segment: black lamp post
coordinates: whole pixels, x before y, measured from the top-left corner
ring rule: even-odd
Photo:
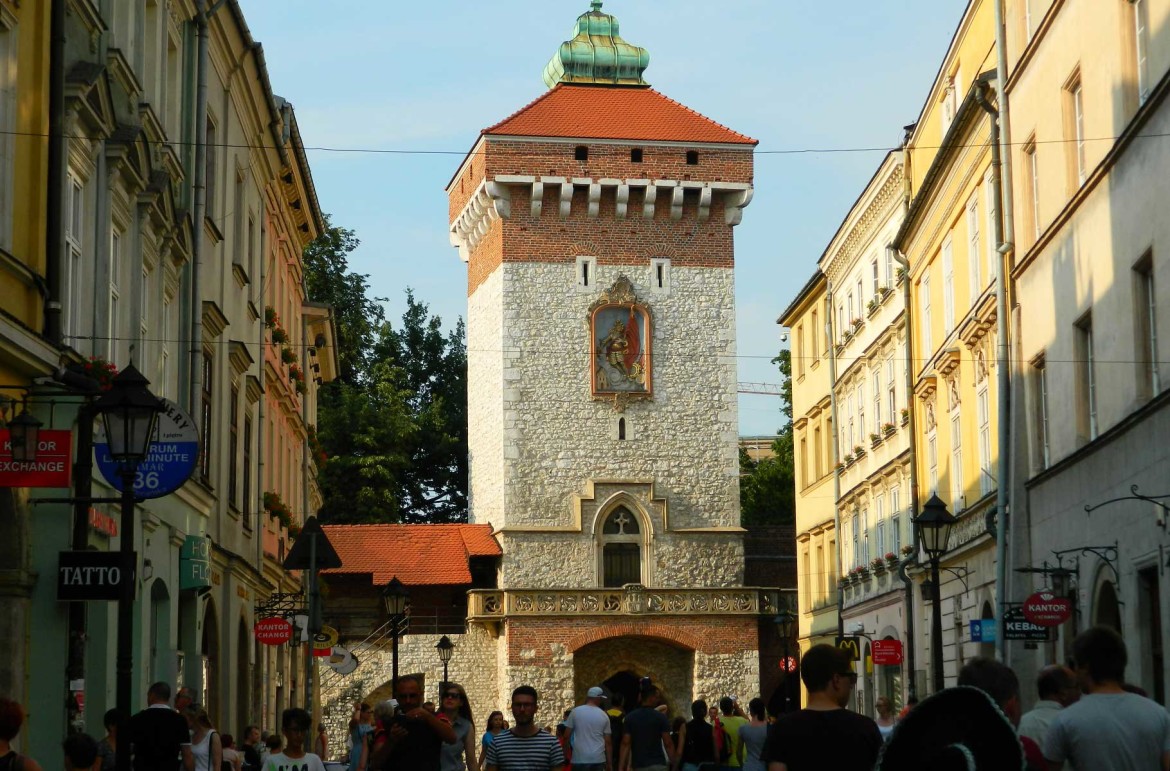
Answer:
[[[786,714],[790,709],[791,693],[790,680],[792,675],[789,669],[790,643],[798,618],[796,614],[788,609],[784,609],[773,620],[781,637],[783,645],[783,654],[782,667],[784,674],[783,684],[784,702],[784,710]]]
[[[405,586],[394,576],[381,593],[387,614],[390,618],[392,643],[392,688],[397,688],[398,672],[398,645],[401,621],[405,614],[409,603],[409,593]]]
[[[110,389],[94,405],[103,421],[110,455],[122,472],[120,550],[123,560],[122,590],[118,602],[116,680],[116,705],[125,718],[131,714],[131,702],[133,651],[133,604],[135,596],[134,563],[134,510],[135,502],[134,485],[138,466],[148,454],[158,415],[164,408],[160,400],[148,390],[149,381],[131,363],[114,378]],[[120,745],[116,757],[117,771],[127,771],[130,767],[129,747]]]
[[[441,687],[440,685],[439,703],[442,704],[442,689],[445,688],[448,682],[448,666],[452,656],[455,646],[448,636],[443,635],[435,646],[438,652],[440,660],[443,665],[443,679]]]
[[[932,624],[932,674],[934,690],[942,690],[944,677],[943,666],[941,604],[939,566],[942,555],[947,551],[950,532],[957,519],[948,510],[944,502],[935,494],[927,501],[918,517],[913,521],[919,532],[919,538],[928,559],[931,570],[931,599],[933,607]]]
[[[17,462],[26,462],[35,460],[39,442],[39,429],[44,424],[29,412],[26,405],[20,414],[8,422],[10,447],[13,460]]]

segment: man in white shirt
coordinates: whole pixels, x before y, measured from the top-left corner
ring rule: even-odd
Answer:
[[[588,690],[585,703],[574,708],[564,724],[571,731],[570,740],[573,751],[571,767],[574,771],[611,771],[612,745],[612,730],[610,718],[600,707],[604,692],[602,688],[595,686]]]
[[[1058,665],[1050,665],[1041,670],[1037,679],[1037,688],[1039,699],[1032,710],[1021,717],[1018,729],[1019,734],[1030,738],[1043,748],[1049,725],[1062,709],[1076,702],[1081,696],[1075,673],[1066,667]]]

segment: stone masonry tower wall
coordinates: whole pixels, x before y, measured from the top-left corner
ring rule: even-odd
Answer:
[[[502,586],[597,587],[601,563],[595,530],[613,500],[632,501],[646,537],[644,583],[657,586],[729,586],[742,583],[742,543],[739,529],[733,228],[750,197],[751,147],[587,141],[536,141],[484,136],[449,187],[451,217],[457,232],[463,226],[471,236],[460,245],[468,260],[468,336],[472,519],[498,529],[504,550]],[[622,276],[631,282],[637,301],[650,311],[652,397],[617,408],[612,400],[592,398],[590,307]]]

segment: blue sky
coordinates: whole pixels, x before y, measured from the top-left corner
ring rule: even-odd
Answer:
[[[320,203],[336,224],[355,230],[362,243],[351,259],[352,268],[369,276],[374,295],[386,298],[390,318],[399,320],[407,286],[449,325],[466,313],[466,269],[449,243],[444,187],[482,128],[497,122],[545,91],[540,73],[560,42],[570,37],[576,16],[589,9],[589,0],[435,0],[417,3],[400,0],[241,0],[253,36],[263,44],[274,90],[294,104],[306,147],[428,151],[418,154],[309,151]],[[759,151],[893,147],[917,115],[966,4],[961,0],[840,0],[835,4],[789,0],[607,0],[603,9],[619,18],[622,37],[651,51],[646,78],[657,90],[720,122],[760,140]],[[781,346],[776,318],[812,273],[821,252],[884,155],[879,151],[757,155],[755,196],[736,232],[739,380],[776,383],[780,377],[770,361]],[[740,396],[740,430],[745,435],[773,433],[781,424],[778,398]]]

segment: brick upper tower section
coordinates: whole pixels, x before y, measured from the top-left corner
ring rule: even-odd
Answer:
[[[754,139],[733,131],[645,86],[580,85],[561,83],[523,109],[484,131],[448,186],[451,241],[468,265],[469,296],[503,262],[573,262],[578,255],[595,256],[601,265],[643,265],[650,256],[670,258],[677,267],[733,267],[733,229],[752,197]]]

